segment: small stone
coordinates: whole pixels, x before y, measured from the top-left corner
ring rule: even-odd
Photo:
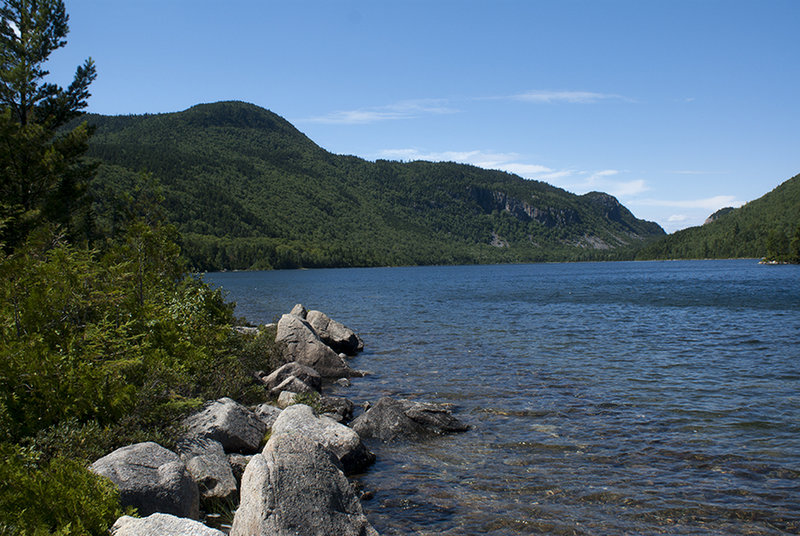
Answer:
[[[277,401],[278,408],[284,409],[294,404],[296,399],[297,393],[292,392],[288,391],[284,391],[279,394]]]
[[[305,320],[307,317],[307,311],[305,307],[301,304],[296,304],[290,312],[291,315],[296,316],[300,318]]]

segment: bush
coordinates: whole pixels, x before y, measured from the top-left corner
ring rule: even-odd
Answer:
[[[81,462],[59,457],[42,464],[34,451],[5,443],[0,445],[0,511],[3,517],[0,523],[0,534],[17,535],[107,535],[110,527],[117,518],[124,513],[119,505],[118,491],[111,481],[90,472]]]

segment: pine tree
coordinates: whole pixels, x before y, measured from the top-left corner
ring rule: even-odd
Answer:
[[[44,81],[49,73],[43,66],[53,51],[65,46],[68,30],[68,17],[62,0],[4,0],[0,12],[0,225],[0,241],[9,249],[20,243],[31,230],[45,221],[64,226],[69,235],[82,234],[87,211],[86,184],[95,169],[83,160],[91,130],[85,123],[71,129],[63,128],[87,106],[89,86],[96,76],[95,64],[89,58],[77,69],[72,83],[66,88]]]

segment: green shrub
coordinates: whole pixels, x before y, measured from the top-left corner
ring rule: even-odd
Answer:
[[[312,408],[314,412],[318,414],[323,412],[320,394],[316,392],[310,392],[306,393],[300,393],[295,396],[294,400],[294,404],[304,404]]]
[[[118,490],[110,481],[92,473],[80,462],[58,457],[42,464],[36,451],[5,443],[0,445],[0,510],[2,517],[0,524],[0,534],[37,535],[52,534],[65,535],[107,535],[110,527],[117,518],[124,513],[119,504]]]

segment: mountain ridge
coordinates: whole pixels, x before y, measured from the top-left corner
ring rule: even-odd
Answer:
[[[373,161],[327,152],[281,116],[249,103],[227,101],[194,106],[182,112],[133,116],[84,116],[96,128],[88,154],[103,163],[91,188],[98,200],[98,216],[106,225],[111,216],[108,200],[130,188],[140,171],[150,171],[163,185],[166,211],[184,236],[184,248],[193,265],[201,269],[223,269],[513,262],[631,258],[640,243],[665,234],[657,223],[641,221],[609,194],[593,192],[579,196],[543,182],[528,180],[506,172],[447,162],[413,162]]]

